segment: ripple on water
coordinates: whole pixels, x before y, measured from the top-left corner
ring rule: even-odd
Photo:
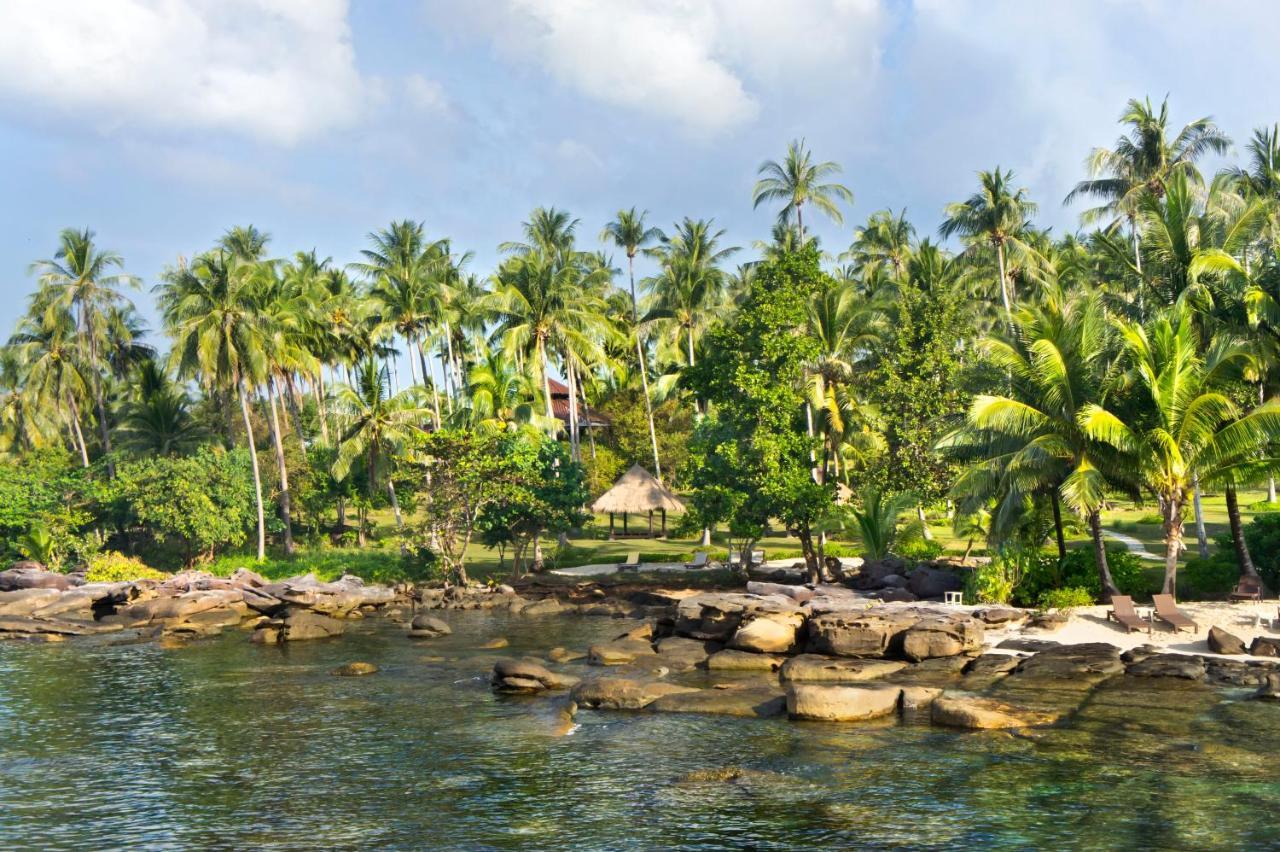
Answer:
[[[241,632],[178,649],[71,642],[38,646],[0,642],[0,845],[48,848],[234,846],[272,849],[328,847],[581,848],[895,846],[1020,848],[1142,845],[1220,848],[1280,845],[1280,824],[1256,816],[1280,811],[1275,742],[1280,741],[1280,706],[1230,700],[1219,691],[1116,682],[1091,694],[1059,727],[1028,736],[948,731],[918,724],[828,725],[705,716],[580,712],[571,724],[545,699],[492,695],[486,673],[496,656],[544,656],[553,646],[579,647],[623,633],[631,623],[597,619],[522,619],[487,613],[448,614],[455,633],[424,646],[405,641],[399,630],[371,618],[338,641],[269,647],[251,645]],[[382,668],[367,679],[333,678],[330,670],[358,658]],[[496,653],[475,650],[496,634],[509,638],[510,646]],[[580,675],[590,669],[577,662],[560,669]]]

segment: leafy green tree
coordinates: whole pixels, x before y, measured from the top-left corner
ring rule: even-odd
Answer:
[[[697,462],[693,475],[695,511],[710,517],[714,505],[729,513],[729,525],[743,531],[760,528],[770,516],[780,519],[800,540],[811,580],[818,580],[821,572],[814,541],[814,526],[834,502],[832,488],[814,481],[811,455],[815,447],[802,426],[805,366],[818,356],[817,342],[804,334],[809,303],[816,293],[832,283],[820,269],[818,249],[812,246],[798,253],[783,255],[761,265],[735,321],[708,332],[705,359],[689,370],[689,384],[714,407],[715,418],[699,430]]]

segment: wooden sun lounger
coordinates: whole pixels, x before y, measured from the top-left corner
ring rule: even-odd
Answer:
[[[1131,596],[1113,595],[1111,599],[1112,608],[1108,613],[1108,618],[1116,621],[1126,628],[1128,632],[1145,630],[1150,632],[1151,627],[1150,623],[1140,617],[1134,608]]]
[[[699,569],[707,567],[708,563],[708,553],[704,551],[699,551],[694,554],[692,561],[685,563],[685,569]]]
[[[1171,626],[1177,631],[1188,630],[1198,632],[1198,624],[1179,610],[1172,595],[1159,594],[1153,595],[1154,615]]]
[[[1263,588],[1260,580],[1252,577],[1242,577],[1234,591],[1230,593],[1229,600],[1234,601],[1261,601],[1263,596]]]
[[[639,552],[630,552],[626,560],[618,564],[618,570],[637,570],[641,564]]]

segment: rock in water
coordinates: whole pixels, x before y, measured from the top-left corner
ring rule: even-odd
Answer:
[[[1208,632],[1207,641],[1210,652],[1227,655],[1242,655],[1247,653],[1246,645],[1242,639],[1213,625]]]
[[[415,639],[425,639],[436,638],[451,634],[452,631],[448,624],[441,620],[427,615],[417,615],[412,620],[408,636]]]
[[[899,686],[837,686],[806,684],[791,684],[787,692],[787,710],[790,718],[825,721],[860,721],[890,715],[896,711],[902,692]]]
[[[355,677],[373,674],[379,672],[379,667],[371,663],[359,661],[346,664],[336,668],[331,672],[334,676],[349,677]]]

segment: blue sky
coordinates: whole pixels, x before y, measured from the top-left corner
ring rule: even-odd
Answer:
[[[858,0],[351,0],[8,0],[0,40],[0,186],[0,327],[10,328],[33,284],[26,267],[53,251],[59,228],[89,226],[146,282],[136,301],[152,317],[148,290],[166,264],[202,250],[231,225],[252,223],[271,233],[276,256],[312,248],[341,262],[354,261],[368,231],[407,216],[474,254],[473,270],[488,273],[500,241],[513,238],[534,205],[565,207],[581,219],[581,241],[592,246],[602,225],[619,207],[644,207],[661,227],[685,215],[714,218],[740,247],[767,236],[774,211],[751,209],[750,192],[759,162],[782,154],[789,139],[804,136],[819,158],[839,161],[856,198],[842,225],[814,222],[828,249],[844,248],[855,225],[876,209],[905,207],[923,234],[935,233],[944,203],[969,195],[978,169],[1012,168],[1040,205],[1043,224],[1074,230],[1077,212],[1060,206],[1091,146],[1111,143],[1126,98],[1169,94],[1176,124],[1209,113],[1242,145],[1253,127],[1280,120],[1280,20],[1269,3],[1148,0],[1067,3]]]

